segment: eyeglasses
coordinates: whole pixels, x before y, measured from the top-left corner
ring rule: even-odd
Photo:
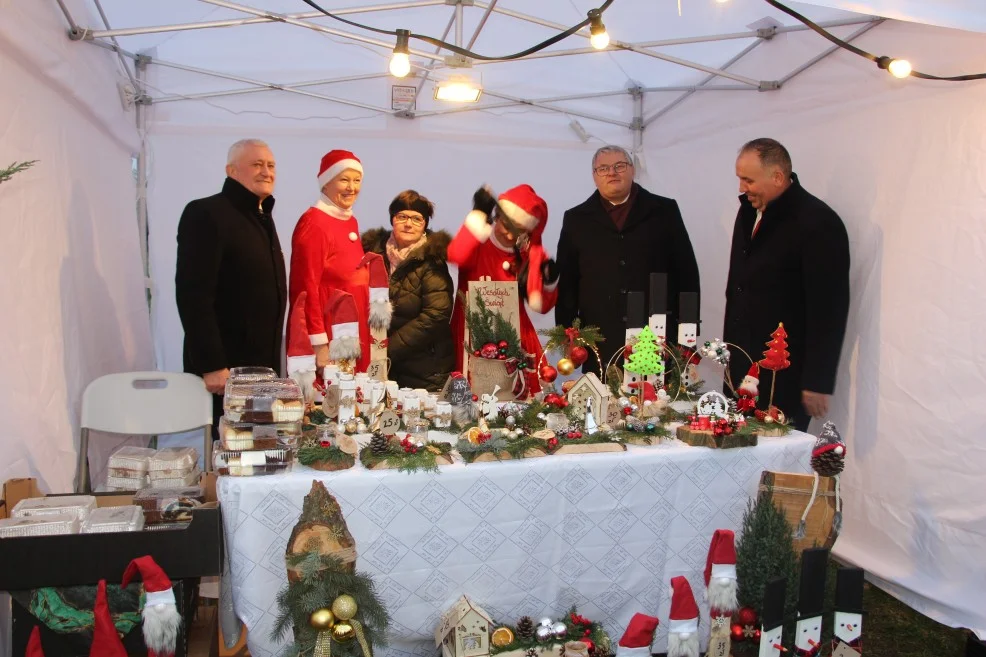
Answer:
[[[593,169],[597,175],[608,175],[611,171],[618,174],[626,171],[631,165],[624,160],[613,165],[601,165]]]
[[[398,213],[394,218],[395,223],[397,221],[415,226],[421,226],[425,224],[425,219],[418,215],[411,215],[403,213]]]

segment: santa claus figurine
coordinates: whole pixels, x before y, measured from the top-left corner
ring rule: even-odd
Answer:
[[[713,535],[708,554],[704,575],[711,617],[730,617],[738,609],[737,596],[737,581],[735,539],[733,531],[724,529],[716,529]]]
[[[133,560],[128,565],[122,577],[121,587],[126,588],[135,575],[139,574],[143,580],[145,595],[145,602],[142,614],[142,631],[149,657],[171,657],[175,654],[177,642],[182,621],[181,615],[178,611],[171,581],[151,556],[144,556]]]
[[[749,413],[755,410],[759,392],[758,390],[759,378],[759,365],[753,362],[748,372],[737,389],[737,410],[741,413]]]
[[[355,324],[358,332],[359,354],[354,363],[355,372],[365,372],[370,360],[370,324],[375,318],[371,317],[370,268],[365,261],[357,220],[351,210],[360,192],[363,170],[360,160],[350,151],[333,150],[322,158],[318,176],[321,195],[318,201],[301,216],[293,232],[289,290],[289,317],[287,330],[288,372],[291,376],[322,369],[335,359],[330,353],[330,339],[328,327],[335,323],[330,306],[333,295],[338,290],[352,297],[356,310]],[[389,323],[389,318],[377,318],[376,324]],[[387,314],[387,307],[376,308],[372,309]]]
[[[682,576],[678,576],[671,579],[671,591],[672,599],[669,617],[667,657],[699,657],[699,639],[698,635],[699,611],[688,580]]]
[[[519,185],[494,198],[489,189],[484,187],[474,194],[473,209],[448,247],[448,261],[458,266],[458,291],[468,291],[470,281],[517,281],[519,290],[533,311],[544,314],[552,309],[557,298],[558,273],[554,261],[548,257],[542,245],[542,234],[548,218],[547,204],[530,185]],[[456,370],[463,371],[463,348],[466,333],[465,312],[468,304],[464,294],[457,294],[451,322],[456,358]],[[541,342],[522,302],[519,309],[521,347],[533,363],[539,363],[542,353]],[[532,370],[525,372],[526,395],[541,391],[537,373]]]

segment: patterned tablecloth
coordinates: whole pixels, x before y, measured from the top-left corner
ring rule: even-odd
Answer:
[[[654,649],[665,651],[670,577],[686,575],[703,610],[702,633],[708,633],[702,576],[710,537],[716,528],[738,529],[763,470],[808,472],[812,437],[797,432],[785,438],[761,439],[758,447],[721,450],[673,445],[628,448],[627,452],[561,456],[443,467],[440,474],[366,470],[360,467],[328,474],[296,465],[292,472],[270,477],[220,477],[218,489],[224,515],[235,612],[249,629],[248,644],[253,657],[273,656],[279,651],[268,635],[277,613],[276,594],[286,581],[284,548],[313,479],[321,479],[338,500],[357,544],[357,568],[372,575],[393,619],[391,645],[377,657],[433,656],[433,632],[440,614],[464,593],[497,618],[514,624],[521,615],[561,617],[573,604],[588,618],[602,622],[615,642],[637,610],[661,618]]]

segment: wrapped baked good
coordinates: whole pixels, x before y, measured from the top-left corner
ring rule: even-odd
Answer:
[[[101,533],[138,531],[144,527],[144,517],[142,508],[133,504],[124,506],[104,507],[95,509],[81,526],[81,533]]]
[[[191,520],[193,511],[202,505],[205,500],[203,489],[197,486],[170,488],[150,488],[142,490],[135,494],[133,499],[134,503],[143,509],[145,524],[155,524],[165,522],[186,522]]]
[[[162,479],[184,478],[196,469],[198,461],[198,453],[194,448],[188,447],[159,449],[149,460],[148,467],[148,476],[151,482]]]
[[[88,495],[64,495],[46,497],[26,498],[17,503],[10,516],[14,518],[34,517],[46,515],[72,514],[82,523],[92,511],[96,509],[96,500],[94,496]]]
[[[218,449],[213,452],[214,469],[219,475],[242,476],[250,476],[272,474],[289,470],[291,463],[291,450],[284,448],[262,450],[237,451]]]
[[[273,380],[277,378],[277,373],[272,368],[260,366],[243,366],[230,368],[227,384],[239,384]]]
[[[80,522],[77,513],[57,513],[56,514],[19,517],[0,519],[0,538],[43,536],[78,533]]]
[[[300,387],[291,379],[276,379],[269,381],[228,385],[224,399],[224,413],[230,422],[266,423],[300,422],[304,415],[304,398]]]
[[[186,474],[175,473],[168,477],[152,478],[149,481],[149,487],[157,489],[161,489],[192,486],[198,483],[201,477],[200,471],[197,467]]]
[[[148,484],[148,477],[146,473],[137,477],[120,477],[108,476],[106,482],[106,487],[107,491],[136,491],[146,487]]]
[[[302,432],[302,422],[288,422],[272,424],[239,423],[230,421],[224,417],[220,419],[219,432],[222,448],[233,451],[238,451],[258,449],[295,448],[299,442]]]
[[[147,475],[149,458],[155,454],[156,450],[149,448],[128,445],[120,448],[109,457],[107,465],[107,474],[111,477],[131,479]]]

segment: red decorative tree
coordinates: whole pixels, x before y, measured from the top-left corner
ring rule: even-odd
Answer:
[[[783,323],[779,323],[778,327],[771,335],[771,340],[766,343],[767,349],[763,352],[764,358],[758,363],[761,368],[773,371],[772,375],[770,395],[768,404],[772,406],[774,390],[774,384],[776,377],[776,372],[788,368],[791,364],[789,359],[790,355],[786,339],[788,335],[783,327]]]

